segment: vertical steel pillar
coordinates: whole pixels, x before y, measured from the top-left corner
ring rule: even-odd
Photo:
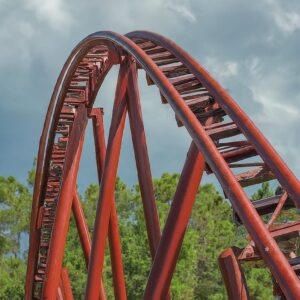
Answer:
[[[131,70],[128,77],[128,87],[127,94],[128,112],[130,124],[132,139],[134,150],[139,183],[143,205],[146,226],[151,256],[153,261],[158,246],[161,235],[159,220],[159,218],[155,201],[154,191],[150,164],[147,147],[146,136],[144,128],[143,119],[140,101],[138,85],[138,75],[136,63],[131,65]],[[170,299],[169,291],[166,296],[166,299]]]
[[[88,227],[85,220],[84,214],[77,191],[75,190],[74,192],[74,196],[72,205],[72,209],[76,225],[78,231],[81,244],[83,250],[84,258],[85,256],[86,268],[88,269],[89,260],[91,251],[91,241],[89,232]],[[103,282],[101,279],[100,284],[100,295],[101,299],[106,299],[106,296],[103,284]]]
[[[238,254],[238,249],[234,248],[231,248],[226,250],[221,253],[218,260],[220,269],[222,274],[225,285],[227,291],[228,299],[233,300],[237,299],[246,300],[250,299],[245,278],[243,271],[242,271],[237,259]]]
[[[63,180],[60,195],[57,206],[55,219],[52,232],[52,237],[49,249],[48,258],[48,265],[45,284],[43,292],[44,299],[55,299],[59,284],[59,276],[56,274],[60,274],[61,270],[67,233],[74,193],[74,187],[76,183],[76,179],[79,166],[80,159],[84,137],[84,132],[87,121],[87,113],[85,108],[81,107],[77,111],[70,136],[67,148],[66,159],[63,174]]]
[[[65,300],[72,300],[74,299],[73,296],[69,278],[67,270],[67,268],[62,268],[61,272],[59,289],[58,290],[58,299]]]
[[[91,241],[88,227],[85,220],[83,209],[82,209],[80,201],[79,196],[76,190],[74,192],[74,196],[72,205],[72,209],[79,236],[84,255],[87,268],[88,266],[91,249]]]
[[[115,299],[126,299],[126,291],[123,268],[122,262],[122,258],[120,238],[118,228],[118,220],[117,216],[115,199],[113,196],[111,213],[110,217],[108,235],[109,239],[110,253],[112,269],[114,288]],[[103,114],[101,108],[92,109],[90,116],[92,117],[96,156],[99,185],[100,186],[101,182],[101,178],[103,173],[106,153],[106,148],[104,131],[103,118]]]
[[[112,118],[108,141],[107,152],[99,194],[99,198],[96,215],[91,255],[89,266],[86,293],[85,298],[91,300],[99,298],[99,284],[102,272],[105,251],[106,239],[108,231],[109,222],[114,194],[115,183],[120,152],[123,133],[125,123],[127,106],[126,107],[125,95],[127,87],[129,64],[127,58],[121,63],[119,73]]]
[[[133,145],[141,194],[144,209],[144,213],[148,237],[151,255],[153,260],[161,236],[159,220],[155,199],[150,165],[144,128],[138,88],[136,64],[133,64],[128,78],[128,95],[127,99],[128,107],[128,112],[130,124]]]
[[[181,247],[185,232],[195,199],[204,169],[204,160],[203,156],[199,151],[194,143],[192,141],[180,178],[169,213],[156,254],[148,280],[144,295],[144,299],[165,299],[173,274]]]

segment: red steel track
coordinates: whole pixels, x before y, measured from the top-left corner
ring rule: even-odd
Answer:
[[[124,36],[113,32],[104,31],[91,34],[77,45],[68,58],[58,78],[49,106],[40,140],[32,209],[28,263],[26,282],[26,299],[72,299],[72,292],[67,271],[62,265],[66,238],[71,211],[74,215],[88,271],[86,290],[86,299],[105,299],[105,292],[101,281],[106,239],[109,240],[115,295],[116,299],[126,299],[118,225],[114,196],[114,188],[125,120],[128,113],[151,254],[153,262],[143,299],[167,299],[171,297],[169,288],[185,231],[203,172],[215,174],[232,206],[237,222],[244,225],[252,240],[245,249],[231,248],[224,251],[218,258],[229,299],[250,299],[241,264],[251,260],[263,260],[274,278],[274,293],[290,299],[300,299],[300,285],[298,277],[300,259],[281,250],[280,242],[294,238],[300,230],[299,221],[282,224],[273,224],[282,209],[300,208],[300,183],[271,145],[239,106],[199,63],[173,42],[157,34],[143,31],[132,32]],[[137,69],[145,69],[148,85],[157,85],[163,103],[168,103],[174,111],[178,125],[186,128],[192,139],[191,144],[164,229],[160,230],[141,110],[137,80]],[[96,158],[100,189],[93,237],[91,241],[76,188],[76,181],[86,126],[90,118],[93,123]],[[109,136],[106,149],[101,108],[93,108],[96,96],[107,73],[116,64],[120,65]],[[245,191],[245,187],[258,184],[276,178],[283,191],[274,197],[251,202]],[[264,224],[261,215],[273,214],[268,224]]]

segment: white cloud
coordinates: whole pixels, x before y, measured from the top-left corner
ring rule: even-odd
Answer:
[[[140,29],[150,30],[165,35],[179,44],[206,66],[216,79],[229,89],[237,101],[264,132],[275,146],[280,145],[279,150],[290,165],[295,164],[294,155],[289,149],[299,149],[299,141],[297,137],[299,125],[299,107],[300,100],[299,89],[300,83],[298,51],[299,43],[293,35],[299,28],[299,10],[291,8],[298,1],[291,1],[257,0],[252,2],[231,0],[226,1],[172,0],[120,0],[106,1],[92,0],[88,1],[44,0],[0,0],[1,26],[0,31],[2,83],[3,105],[5,109],[0,108],[2,129],[8,127],[5,121],[6,111],[13,111],[19,116],[11,127],[16,133],[7,137],[5,129],[0,136],[3,146],[3,154],[10,158],[10,163],[1,166],[9,174],[24,173],[26,178],[27,168],[20,169],[20,165],[29,162],[29,168],[38,142],[26,142],[27,152],[23,151],[18,160],[12,159],[11,151],[16,140],[20,140],[30,132],[30,136],[38,138],[49,95],[61,67],[74,44],[89,33],[99,30],[112,30],[122,33]],[[159,168],[166,171],[175,170],[174,164],[165,159],[163,148],[168,149],[171,140],[174,141],[173,161],[179,161],[186,153],[185,144],[177,142],[176,138],[184,129],[177,129],[172,112],[157,119],[157,108],[153,103],[160,103],[158,93],[141,96],[145,110],[144,119],[149,123],[146,129],[153,138],[149,138],[149,151],[153,158],[153,174],[158,174]],[[146,88],[141,84],[141,93],[155,87]],[[41,120],[39,124],[36,118],[37,110]],[[162,132],[159,128],[165,128],[167,133]],[[111,99],[112,95],[101,97]],[[296,174],[300,175],[300,167]],[[100,95],[104,93],[101,87]],[[83,176],[87,177],[86,170]]]
[[[192,23],[195,23],[197,20],[196,16],[193,14],[190,8],[190,4],[189,1],[184,0],[181,0],[177,1],[166,1],[164,4],[165,7],[173,11],[183,18],[187,20]]]
[[[71,25],[73,20],[71,15],[68,11],[62,0],[42,0],[44,1],[36,0],[26,0],[26,5],[28,10],[34,12],[38,20],[42,21],[46,21],[52,28],[57,30],[63,32],[67,31]]]
[[[267,2],[271,7],[271,13],[276,25],[283,33],[287,34],[291,34],[300,29],[300,12],[294,11],[288,10],[290,11],[286,11],[284,6],[280,5],[277,0],[267,0]]]
[[[249,60],[246,61],[246,67],[247,67],[249,71],[252,76],[257,75],[261,72],[261,67],[262,69],[261,62],[261,61],[259,57],[254,57]]]
[[[207,68],[211,71],[211,73],[215,75],[216,77],[220,79],[224,79],[232,77],[237,75],[238,73],[238,63],[234,61],[219,61],[217,58],[213,57],[207,57],[207,59],[205,60]]]
[[[279,28],[283,31],[287,33],[292,33],[300,28],[300,15],[295,12],[281,12],[283,13],[274,12],[274,17],[277,24]]]
[[[263,109],[257,117],[261,121],[265,123],[269,123],[274,125],[278,123],[278,121],[284,118],[284,122],[283,126],[287,126],[291,123],[298,122],[298,118],[300,113],[300,110],[294,105],[284,102],[284,96],[280,95],[280,93],[276,92],[270,88],[268,89],[255,91],[254,94],[255,99],[263,105]]]
[[[8,0],[0,0],[0,8],[2,9],[8,4]]]
[[[260,108],[256,113],[251,115],[251,119],[255,121],[256,126],[260,129],[276,150],[286,162],[293,172],[299,176],[300,172],[299,162],[300,162],[298,153],[299,145],[297,137],[297,128],[299,128],[299,119],[300,111],[298,103],[300,102],[300,95],[296,93],[293,96],[293,101],[288,101],[288,95],[281,83],[283,79],[277,70],[272,71],[276,74],[265,73],[262,79],[256,78],[252,81],[248,81],[249,87],[253,93],[255,101],[251,103],[251,104]]]
[[[274,124],[272,125],[278,124],[278,121],[284,121],[281,125],[281,130],[293,123],[299,123],[299,119],[300,109],[298,104],[300,100],[300,94],[295,92],[293,93],[292,98],[288,93],[290,89],[289,82],[284,80],[289,74],[289,67],[280,65],[267,70],[261,71],[260,72],[259,76],[253,76],[252,73],[250,78],[245,77],[245,81],[252,92],[255,100],[261,104],[262,110],[256,115],[256,119],[263,123]],[[261,65],[255,63],[256,60],[254,58],[254,69],[260,69]],[[252,69],[250,64],[249,70],[251,74]],[[257,75],[255,71],[253,75]]]
[[[0,32],[0,41],[1,47],[0,66],[5,66],[10,67],[13,61],[18,67],[18,70],[29,68],[28,67],[31,61],[31,55],[30,42],[34,33],[34,29],[28,21],[20,19],[16,22],[16,15],[7,15],[5,19],[3,17]],[[13,44],[11,43],[12,37],[15,37]]]

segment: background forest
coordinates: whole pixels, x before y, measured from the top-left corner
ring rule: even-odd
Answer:
[[[245,229],[234,224],[232,220],[232,210],[227,201],[223,198],[212,184],[206,184],[199,188],[193,211],[172,282],[171,291],[173,299],[227,299],[217,263],[217,258],[221,251],[232,245],[241,246],[246,245]],[[27,249],[24,249],[24,240],[28,239],[34,169],[29,172],[26,186],[17,181],[14,177],[0,177],[0,299],[22,299],[24,294],[24,282],[25,278]],[[124,269],[126,278],[126,284],[128,299],[141,299],[150,267],[150,256],[148,248],[141,198],[138,185],[129,188],[118,178],[115,189],[115,193],[119,222],[119,229],[121,237]],[[83,299],[86,276],[85,264],[74,220],[71,220],[68,235],[64,263],[68,270],[75,299]],[[165,173],[158,179],[153,179],[161,226],[163,227],[176,187],[179,178],[179,174],[169,174]],[[244,267],[252,299],[273,299],[271,279],[267,269],[247,269],[246,264]],[[81,198],[86,218],[90,229],[92,229],[98,195],[98,185],[90,183]],[[110,265],[109,249],[107,248],[103,277],[108,299],[113,299],[112,277]],[[268,184],[264,184],[251,198],[257,199],[274,194]]]

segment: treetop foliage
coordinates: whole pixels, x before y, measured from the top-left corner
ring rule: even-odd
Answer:
[[[212,184],[206,184],[199,188],[191,217],[188,226],[171,286],[172,299],[227,299],[226,293],[219,270],[217,262],[218,255],[225,249],[233,245],[244,246],[246,242],[244,229],[236,227],[232,220],[232,210],[229,204],[220,194]],[[0,178],[0,299],[22,299],[24,294],[24,288],[26,265],[26,251],[22,251],[22,239],[28,238],[32,197],[31,192],[34,181],[34,171],[29,171],[28,176],[27,187],[17,181],[14,177]],[[115,197],[116,201],[123,259],[123,265],[125,276],[128,299],[141,299],[151,265],[151,259],[148,243],[140,190],[138,184],[129,189],[118,177],[115,188]],[[76,227],[72,216],[68,234],[63,266],[67,267],[75,299],[83,299],[86,279],[86,268]],[[153,181],[161,228],[164,226],[173,198],[179,178],[179,174],[170,174],[166,173]],[[272,287],[268,271],[264,269],[252,269],[245,267],[246,274],[252,299],[272,299]],[[92,236],[99,189],[97,184],[90,184],[81,197],[82,204],[89,229]],[[107,245],[103,274],[103,279],[108,299],[113,299],[112,274],[110,264],[109,249]],[[264,184],[252,197],[253,201],[273,194],[268,184]]]

